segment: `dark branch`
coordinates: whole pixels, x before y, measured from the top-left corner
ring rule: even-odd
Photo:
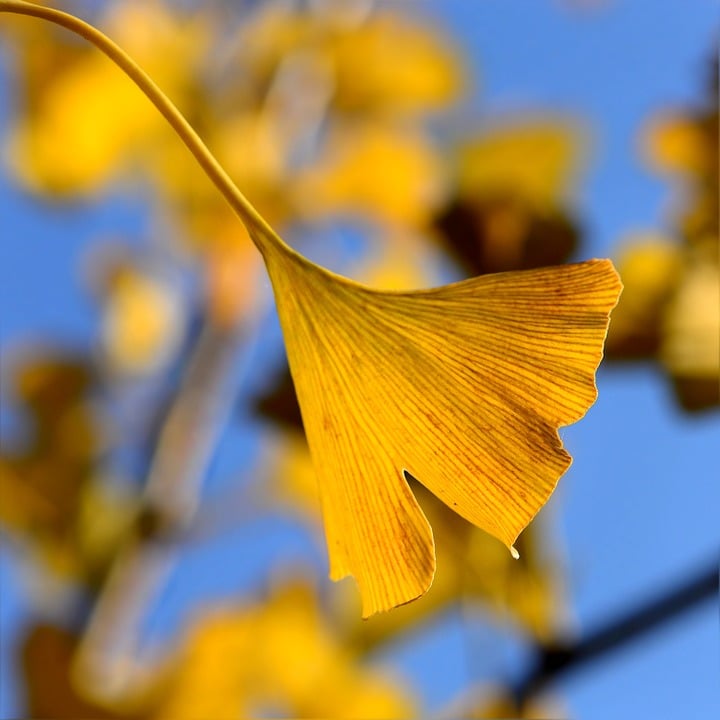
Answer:
[[[514,694],[520,706],[559,677],[580,668],[590,661],[636,639],[663,624],[678,617],[702,602],[717,596],[720,577],[717,561],[681,586],[619,617],[596,630],[578,642],[564,645],[559,643],[540,648],[538,658],[530,673],[517,684]]]

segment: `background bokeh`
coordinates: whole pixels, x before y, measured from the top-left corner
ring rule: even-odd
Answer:
[[[597,402],[581,422],[561,432],[575,461],[548,505],[521,539],[521,561],[418,491],[438,541],[438,578],[426,598],[362,623],[353,581],[330,584],[312,479],[267,279],[242,228],[148,104],[94,49],[36,20],[0,15],[0,338],[2,342],[0,496],[0,717],[230,718],[252,715],[304,717],[708,717],[719,708],[717,599],[706,601],[557,678],[521,707],[512,698],[545,648],[572,644],[718,563],[720,488],[717,481],[719,307],[717,202],[717,9],[711,0],[440,2],[107,2],[62,2],[116,38],[178,103],[256,206],[293,246],[342,274],[385,288],[430,286],[467,275],[612,256],[627,287],[611,324]]]

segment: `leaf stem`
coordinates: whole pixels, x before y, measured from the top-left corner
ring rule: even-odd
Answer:
[[[144,70],[135,63],[122,48],[95,27],[68,13],[21,0],[0,0],[0,11],[34,17],[56,24],[84,38],[108,57],[140,90],[165,118],[196,159],[209,178],[224,197],[246,227],[254,243],[264,257],[271,247],[295,254],[284,242],[237,187],[224,169],[179,110]]]

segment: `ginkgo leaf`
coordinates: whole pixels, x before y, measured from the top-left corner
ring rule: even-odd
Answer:
[[[650,166],[661,172],[686,174],[702,172],[707,166],[709,162],[714,163],[706,150],[702,129],[699,123],[693,122],[693,118],[680,115],[672,116],[666,115],[654,119],[647,127],[643,139],[643,150]]]
[[[410,486],[434,531],[437,568],[431,591],[418,600],[372,618],[372,623],[361,622],[356,593],[350,585],[333,594],[332,605],[345,626],[349,627],[348,640],[366,650],[376,647],[446,608],[453,602],[462,601],[465,607],[478,606],[503,621],[511,621],[540,641],[549,642],[566,621],[567,611],[560,563],[551,538],[542,524],[535,521],[515,541],[521,557],[516,561],[498,541],[466,521],[410,477]],[[269,451],[274,463],[268,474],[268,492],[282,504],[282,510],[296,515],[308,523],[314,533],[318,528],[320,511],[316,473],[304,438],[293,432],[279,435]]]
[[[280,708],[283,717],[306,718],[404,718],[417,716],[417,706],[410,692],[386,669],[373,669],[337,640],[310,586],[298,582],[275,589],[265,602],[241,607],[218,607],[206,610],[194,620],[179,645],[168,674],[167,691],[158,708],[151,716],[156,720],[194,720],[202,718],[278,717],[276,708]],[[267,715],[269,707],[276,711]]]
[[[72,46],[63,52],[64,62],[57,59],[56,37],[38,33],[32,37],[23,71],[28,101],[27,113],[11,132],[7,148],[8,159],[17,177],[34,191],[91,193],[137,159],[143,163],[175,152],[174,146],[166,147],[163,141],[162,120],[117,70],[97,53],[78,52]],[[160,2],[114,5],[106,21],[122,44],[132,52],[175,97],[192,98],[197,86],[192,76],[208,43],[208,29],[202,19],[182,24]],[[54,64],[48,68],[48,56]]]
[[[316,165],[301,175],[298,191],[301,206],[309,215],[322,215],[331,212],[350,214],[357,213],[364,217],[373,216],[398,225],[421,225],[439,204],[444,192],[443,164],[428,137],[418,127],[378,123],[359,126],[341,126],[330,136],[327,148]],[[378,176],[377,167],[385,168]]]
[[[681,283],[668,305],[663,318],[662,341],[659,350],[659,357],[664,366],[672,375],[680,401],[686,410],[703,410],[720,404],[720,306],[720,269],[715,258],[709,256],[703,261],[698,253],[698,259],[686,268]]]
[[[611,309],[616,303],[622,285],[610,261],[591,261],[570,266],[484,276],[431,290],[414,292],[377,292],[319,268],[286,246],[237,188],[182,115],[155,84],[119,47],[97,30],[70,15],[19,1],[0,0],[0,10],[40,17],[64,26],[92,42],[129,75],[172,125],[253,236],[270,273],[309,445],[318,473],[332,578],[354,575],[361,592],[364,616],[410,601],[427,591],[436,570],[432,531],[406,480],[407,472],[463,517],[510,546],[544,503],[571,461],[558,436],[558,427],[579,419],[596,398],[594,374],[600,361]]]
[[[183,324],[182,313],[182,300],[177,289],[170,282],[128,265],[117,269],[114,277],[107,284],[102,332],[103,349],[110,364],[118,372],[131,374],[150,374],[164,368],[175,354],[182,339]]]
[[[639,359],[656,355],[662,341],[662,321],[668,302],[675,292],[682,273],[683,261],[681,248],[669,239],[656,234],[641,234],[625,240],[617,257],[617,263],[623,278],[624,289],[622,298],[613,314],[613,321],[606,345],[606,354],[609,359]]]
[[[506,118],[502,125],[487,131],[465,143],[461,150],[459,161],[459,182],[462,194],[471,197],[505,194],[521,198],[537,207],[552,207],[572,190],[577,175],[582,166],[583,151],[585,139],[581,128],[567,122],[550,118],[531,120]]]
[[[615,306],[622,285],[610,261],[597,260],[554,268],[484,276],[426,291],[378,292],[324,270],[286,248],[275,246],[265,252],[308,440],[317,472],[333,580],[352,575],[360,587],[364,617],[412,600],[427,592],[435,572],[433,533],[404,476],[408,473],[462,516],[510,546],[548,498],[572,460],[561,444],[557,429],[580,418],[596,398],[594,374],[601,359],[610,310]]]
[[[443,39],[438,29],[409,22],[409,18],[389,12],[377,11],[364,23],[355,25],[350,32],[339,33],[329,47],[336,76],[336,102],[341,110],[393,114],[414,114],[444,107],[456,97],[463,81],[457,55],[451,44]]]

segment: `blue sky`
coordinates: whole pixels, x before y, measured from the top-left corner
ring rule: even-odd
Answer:
[[[624,235],[633,230],[668,227],[669,185],[644,169],[637,151],[640,128],[656,111],[698,103],[703,96],[711,48],[717,37],[717,4],[709,0],[619,0],[593,3],[596,8],[570,10],[572,0],[448,0],[418,4],[429,13],[438,13],[477,70],[478,89],[469,105],[476,118],[490,118],[518,109],[566,113],[587,123],[594,143],[587,174],[578,190],[578,206],[588,233],[584,256],[611,256]],[[575,460],[547,511],[559,515],[573,609],[580,632],[677,582],[717,554],[720,543],[717,514],[720,503],[716,451],[720,428],[718,413],[690,419],[678,412],[665,379],[649,368],[602,368],[599,377],[600,398],[584,420],[562,433]],[[78,257],[97,235],[142,234],[144,211],[142,201],[109,199],[97,206],[47,207],[15,191],[0,168],[0,336],[4,351],[18,341],[46,335],[86,345],[97,320],[91,303],[79,286]],[[585,719],[655,717],[707,718],[719,709],[717,603],[707,603],[675,623],[568,678],[557,687],[570,716]],[[276,535],[270,522],[263,521],[223,539],[223,548],[210,544],[184,559],[149,622],[154,631],[180,623],[193,603],[218,596],[229,597],[252,584],[269,563],[317,551],[300,531]],[[451,698],[468,677],[468,630],[449,617],[395,655],[434,708]],[[7,653],[26,606],[17,566],[5,549],[0,554],[2,646],[0,718],[12,717],[18,709]],[[469,636],[478,640],[478,653],[490,646],[499,648],[485,672],[511,673],[524,652],[520,641],[505,634],[498,638],[481,624]],[[214,465],[215,472],[233,465],[241,454],[233,431],[227,431]],[[0,52],[0,128],[8,123],[9,58]]]

